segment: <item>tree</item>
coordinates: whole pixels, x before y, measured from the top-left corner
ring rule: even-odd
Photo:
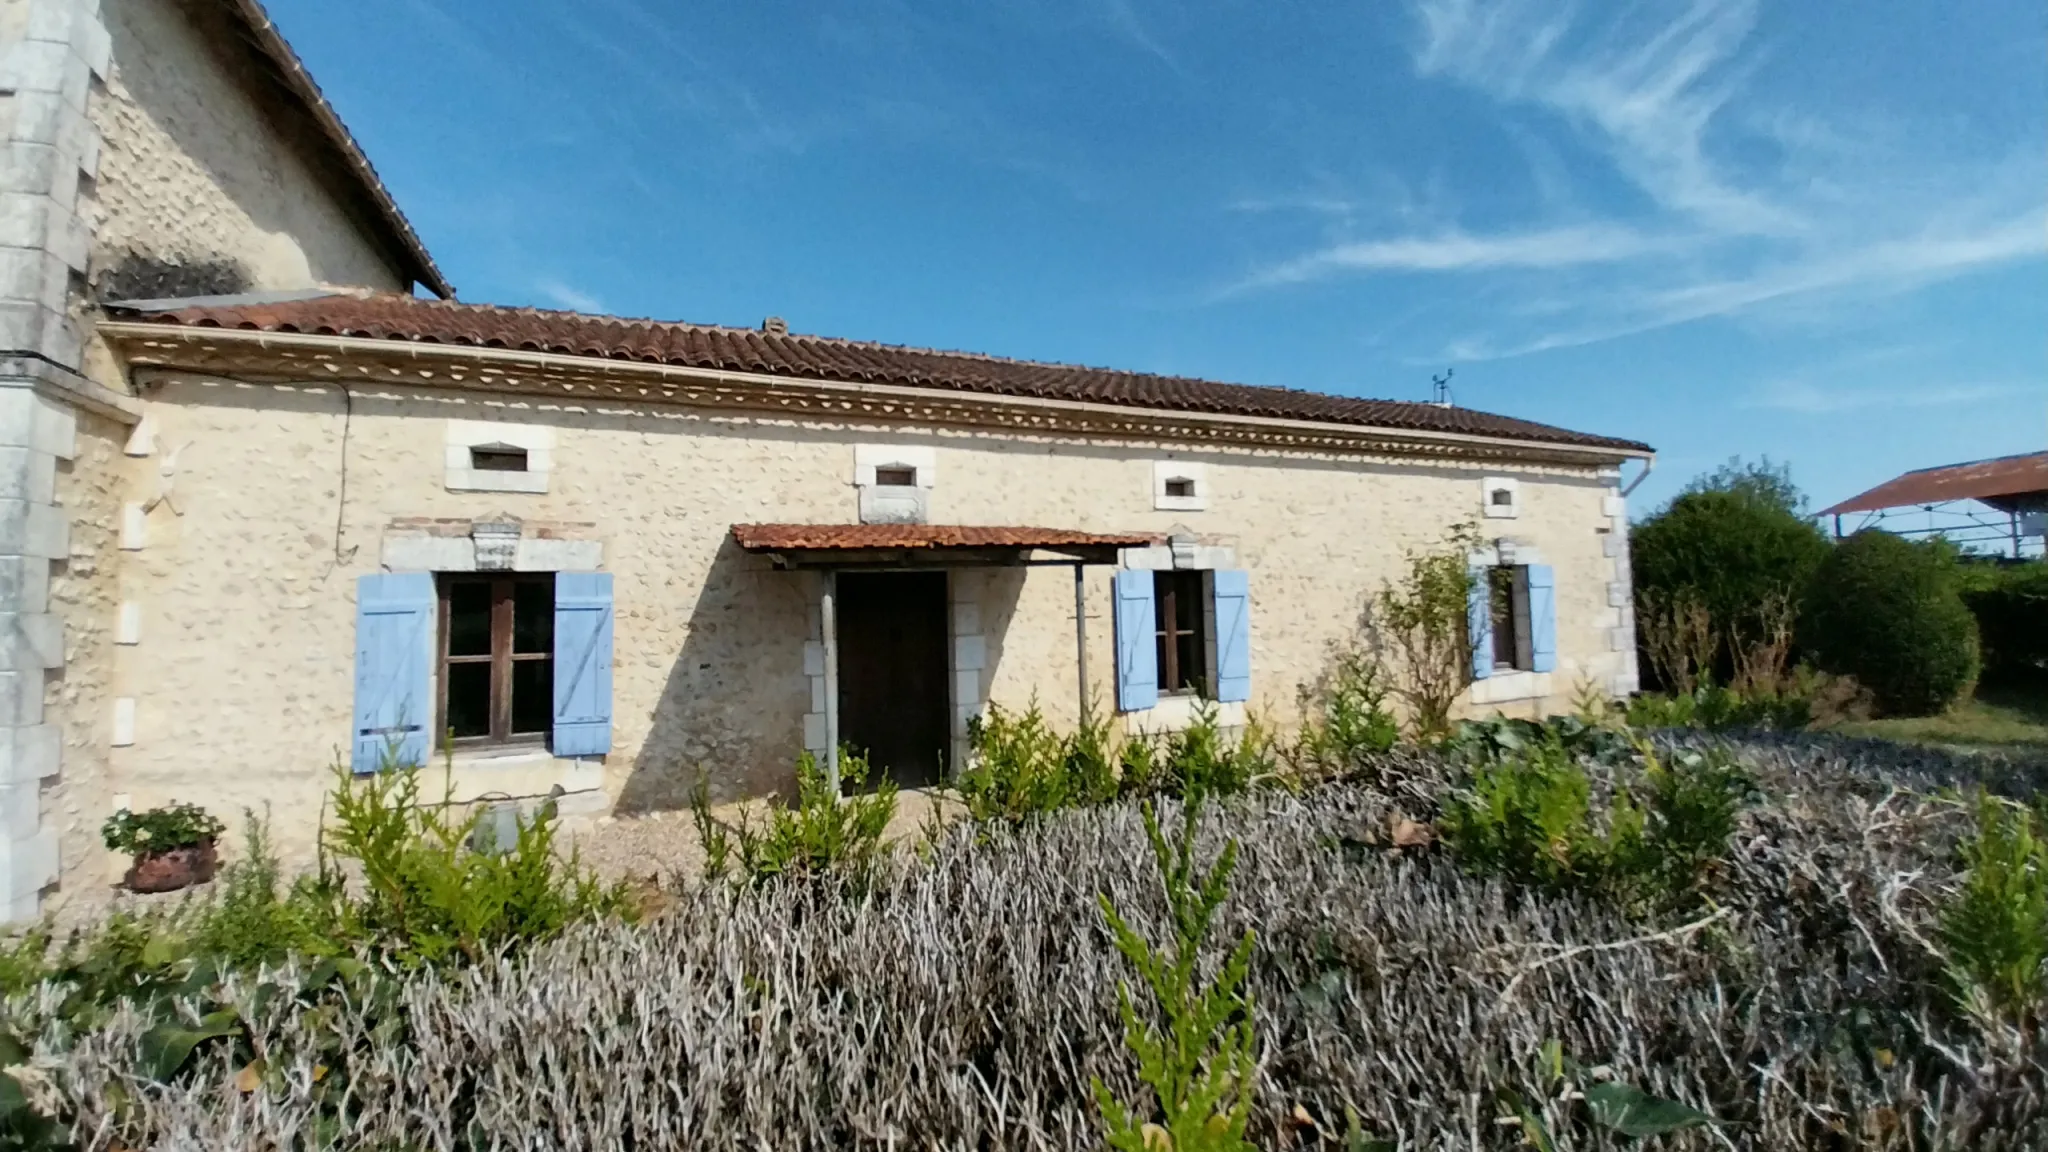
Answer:
[[[1828,541],[1818,526],[1796,511],[1805,501],[1782,468],[1733,462],[1700,479],[1633,531],[1631,554],[1640,625],[1649,628],[1680,605],[1697,604],[1711,624],[1710,672],[1723,684],[1733,676],[1739,656],[1769,637],[1781,606],[1799,602],[1813,573],[1830,551]]]
[[[1924,715],[1938,712],[1956,700],[1975,681],[1980,660],[1976,623],[1962,599],[1953,554],[1938,547],[1910,542],[1885,532],[1867,529],[1841,542],[1818,569],[1809,586],[1799,625],[1800,644],[1822,670],[1852,676],[1871,691],[1881,711],[1895,715]]]
[[[1792,478],[1789,465],[1774,464],[1767,455],[1752,464],[1737,456],[1712,471],[1696,477],[1682,489],[1682,494],[1706,492],[1732,492],[1803,518],[1806,514],[1807,500]]]

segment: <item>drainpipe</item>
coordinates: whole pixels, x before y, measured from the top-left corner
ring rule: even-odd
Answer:
[[[1648,476],[1654,468],[1654,456],[1646,456],[1641,458],[1643,463],[1643,468],[1636,478],[1623,487],[1619,494],[1624,499],[1628,498],[1633,492]]]
[[[1086,601],[1085,592],[1084,565],[1078,562],[1073,565],[1078,678],[1078,715],[1082,723],[1088,719],[1089,699],[1089,684],[1087,662],[1085,612]]]
[[[821,599],[821,626],[824,656],[824,715],[826,750],[825,760],[827,779],[831,794],[837,799],[840,794],[839,750],[839,667],[836,622],[836,572],[828,568],[823,574],[823,589]]]

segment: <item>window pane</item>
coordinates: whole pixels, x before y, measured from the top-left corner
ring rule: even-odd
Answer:
[[[473,581],[462,581],[449,584],[448,601],[448,622],[449,654],[458,656],[473,655],[487,655],[491,654],[490,619],[490,587],[488,583]]]
[[[1177,687],[1184,690],[1194,690],[1202,687],[1206,674],[1205,670],[1206,660],[1201,636],[1197,633],[1188,633],[1178,637],[1180,683]]]
[[[551,583],[535,582],[522,582],[516,585],[514,615],[514,653],[544,653],[552,650],[552,630],[554,615],[554,591]]]
[[[1201,574],[1197,572],[1175,573],[1176,591],[1176,629],[1182,632],[1200,633],[1203,617],[1201,599]]]
[[[447,665],[446,685],[447,689],[446,722],[455,738],[490,735],[490,663],[478,663]]]
[[[512,734],[545,733],[550,728],[552,716],[552,659],[514,662],[512,673]]]
[[[1170,638],[1163,634],[1156,634],[1155,669],[1159,690],[1163,692],[1171,692],[1178,689],[1178,684],[1174,682],[1175,675],[1168,661]]]
[[[1490,610],[1493,646],[1492,659],[1496,666],[1513,667],[1516,663],[1518,641],[1513,604],[1513,569],[1509,567],[1496,567],[1488,570]]]

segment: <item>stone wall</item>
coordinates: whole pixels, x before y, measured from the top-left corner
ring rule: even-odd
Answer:
[[[30,919],[41,911],[38,892],[62,873],[61,895],[95,890],[108,863],[96,830],[122,795],[113,745],[126,742],[135,698],[121,695],[117,634],[135,615],[120,612],[122,537],[158,511],[171,516],[175,447],[144,470],[123,455],[138,414],[124,368],[91,331],[98,300],[347,285],[402,289],[407,281],[352,208],[353,178],[335,168],[326,145],[255,68],[254,55],[218,5],[129,0],[0,0],[0,921]],[[149,486],[139,500],[126,494],[131,478]]]
[[[95,894],[118,877],[125,860],[115,861],[100,841],[99,830],[106,816],[118,805],[109,763],[116,700],[122,687],[115,682],[117,632],[122,579],[119,528],[127,462],[122,452],[129,427],[106,417],[88,413],[77,415],[74,455],[56,468],[55,498],[70,525],[65,556],[51,567],[48,609],[63,620],[63,664],[48,675],[45,685],[45,713],[62,740],[59,770],[46,784],[42,805],[59,843],[60,882],[46,912]]]
[[[932,448],[938,465],[929,505],[933,522],[1038,525],[1100,531],[1192,531],[1251,571],[1254,708],[1291,724],[1299,686],[1321,673],[1330,647],[1352,635],[1367,595],[1400,569],[1404,550],[1429,543],[1479,509],[1481,466],[802,424],[660,407],[587,406],[395,387],[272,386],[170,375],[144,391],[159,453],[177,452],[171,497],[148,514],[124,594],[139,603],[140,643],[124,650],[123,680],[136,694],[134,744],[115,749],[114,771],[137,805],[186,798],[220,809],[268,806],[287,850],[306,849],[323,787],[350,728],[355,577],[377,571],[389,548],[440,526],[514,518],[533,536],[592,544],[616,579],[615,745],[604,765],[599,803],[626,811],[681,806],[700,767],[724,796],[785,785],[816,698],[806,648],[816,635],[817,576],[779,571],[731,544],[733,522],[855,522],[855,446],[880,442]],[[1518,470],[1525,508],[1515,522],[1489,521],[1557,569],[1560,663],[1537,699],[1488,701],[1486,708],[1561,708],[1580,677],[1613,684],[1624,659],[1613,647],[1611,473],[1538,467]],[[1021,706],[1035,697],[1061,725],[1078,713],[1071,568],[964,573],[954,583],[953,626],[982,636],[975,659],[956,662],[957,692]],[[449,419],[552,428],[546,492],[452,492],[447,484]],[[1114,698],[1108,568],[1087,571],[1090,685],[1104,703]],[[1211,494],[1205,511],[1156,511],[1153,462],[1170,455],[1203,463]],[[548,770],[525,759],[499,768],[464,757],[461,787],[474,792],[543,790]]]
[[[325,147],[305,121],[284,115],[291,102],[256,76],[249,50],[211,6],[161,0],[104,0],[104,20],[113,50],[104,88],[91,102],[91,117],[102,139],[97,191],[91,207],[93,280],[101,298],[152,298],[343,285],[402,290],[406,284],[388,257],[344,205],[354,179],[323,159]]]

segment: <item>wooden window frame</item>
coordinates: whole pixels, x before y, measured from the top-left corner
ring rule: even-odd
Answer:
[[[515,662],[552,659],[555,654],[551,629],[547,651],[536,653],[515,652],[514,624],[517,588],[522,585],[554,586],[554,573],[519,573],[481,574],[442,574],[437,581],[438,607],[438,630],[436,654],[436,733],[458,748],[491,747],[545,747],[549,732],[512,733],[512,675]],[[455,737],[449,734],[447,711],[451,664],[488,663],[491,667],[489,687],[490,730],[486,735]],[[451,624],[450,589],[459,584],[487,584],[490,588],[490,624],[491,652],[487,655],[453,656],[449,651]]]
[[[1154,635],[1158,658],[1158,691],[1163,696],[1208,696],[1211,677],[1207,666],[1212,648],[1210,611],[1202,572],[1189,570],[1160,570],[1154,572]],[[1180,638],[1195,637],[1195,649],[1204,666],[1187,675],[1179,665]],[[1195,596],[1194,628],[1179,628],[1179,597],[1184,594]]]
[[[1534,668],[1533,635],[1527,565],[1498,565],[1487,569],[1489,599],[1488,606],[1492,622],[1493,667],[1499,671],[1530,671]],[[1508,658],[1502,659],[1504,651]]]

